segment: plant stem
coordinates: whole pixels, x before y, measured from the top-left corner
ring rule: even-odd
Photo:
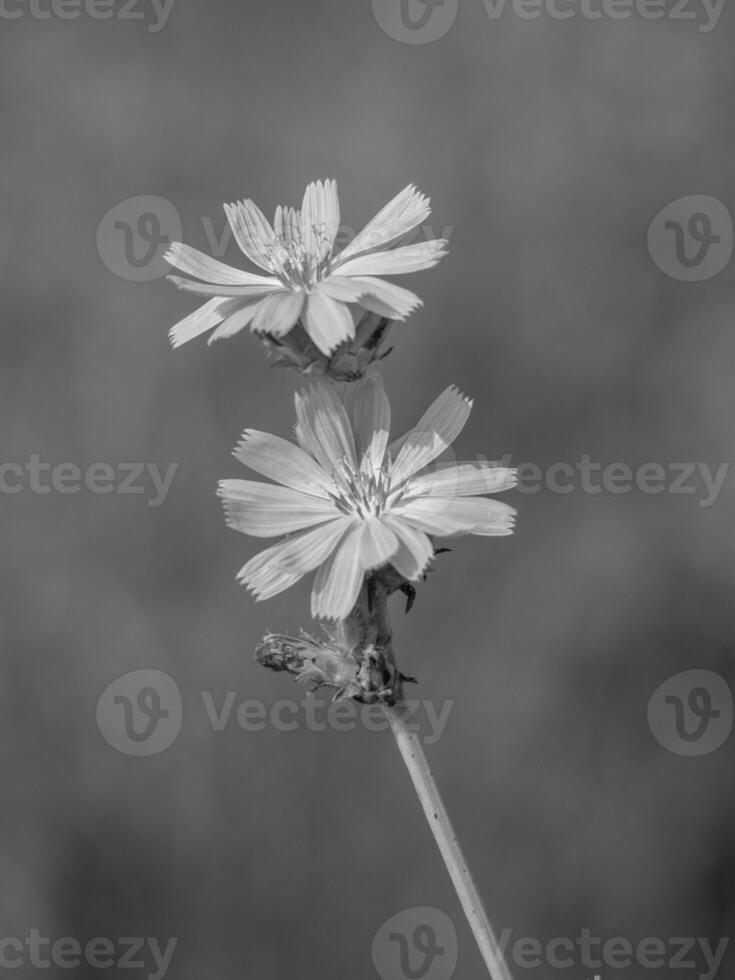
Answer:
[[[384,702],[383,706],[397,744],[410,775],[425,815],[450,875],[461,904],[489,973],[492,980],[513,980],[484,908],[482,901],[430,768],[419,737],[406,723],[405,711],[399,700],[394,704]],[[400,698],[400,676],[395,663],[387,604],[388,592],[375,588],[375,582],[369,582],[367,590],[367,604],[376,640],[383,656],[398,679],[398,693]]]
[[[443,858],[466,916],[492,980],[512,980],[512,976],[505,963],[503,955],[489,921],[476,886],[434,779],[418,735],[406,726],[403,707],[384,705],[394,737],[410,775],[426,817]]]

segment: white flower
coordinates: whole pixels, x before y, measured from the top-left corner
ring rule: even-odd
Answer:
[[[429,201],[410,184],[376,215],[340,254],[333,254],[340,223],[340,210],[336,181],[310,183],[305,192],[301,211],[278,206],[273,227],[250,199],[224,207],[236,241],[245,256],[269,275],[260,275],[230,267],[185,244],[173,243],[164,258],[189,277],[169,276],[181,289],[212,298],[169,331],[174,348],[215,327],[209,341],[231,336],[248,326],[254,331],[283,338],[300,320],[316,346],[326,355],[355,334],[351,305],[391,319],[405,319],[421,302],[417,295],[378,276],[402,274],[434,267],[445,253],[445,240],[435,240],[394,247],[430,214]]]
[[[451,465],[420,475],[458,436],[470,413],[472,403],[451,386],[442,393],[409,433],[389,446],[390,408],[380,377],[372,374],[359,382],[337,386],[322,381],[296,395],[296,444],[259,431],[247,430],[233,453],[243,464],[280,485],[229,479],[219,485],[230,527],[256,537],[290,536],[255,556],[241,570],[238,577],[261,600],[278,594],[317,568],[312,594],[312,615],[326,619],[346,619],[357,601],[365,573],[389,563],[408,581],[419,580],[435,553],[430,538],[464,534],[503,535],[512,533],[515,511],[510,505],[481,496],[511,488],[516,482],[515,471],[485,462]]]

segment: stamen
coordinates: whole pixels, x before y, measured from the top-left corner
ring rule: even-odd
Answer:
[[[306,248],[299,229],[294,226],[287,241],[277,236],[267,251],[267,255],[271,271],[286,286],[308,292],[319,281],[325,278],[329,273],[332,255],[332,246],[324,228],[312,227],[315,244],[313,248]]]
[[[339,481],[338,488],[331,497],[341,512],[364,519],[378,516],[384,511],[388,497],[389,483],[389,470],[385,467],[377,474],[364,472],[353,468],[347,456],[340,458],[338,470]]]

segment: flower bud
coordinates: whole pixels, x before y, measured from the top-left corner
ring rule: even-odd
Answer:
[[[287,671],[295,675],[297,682],[309,685],[312,693],[323,686],[336,687],[337,691],[334,700],[360,695],[360,689],[356,681],[358,665],[354,657],[331,642],[329,638],[319,641],[302,631],[298,638],[280,634],[267,634],[256,650],[256,660],[264,666],[275,671]]]
[[[370,365],[386,356],[391,351],[382,349],[391,325],[392,321],[375,313],[357,310],[362,314],[357,321],[353,338],[346,341],[327,356],[318,349],[300,322],[286,336],[278,337],[260,333],[259,338],[265,347],[272,366],[293,368],[305,375],[328,377],[336,381],[354,381],[362,378]]]

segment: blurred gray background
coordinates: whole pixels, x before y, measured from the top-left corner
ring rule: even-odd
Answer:
[[[184,241],[209,252],[224,228],[222,202],[251,196],[270,214],[277,203],[299,203],[306,182],[333,175],[339,182],[343,221],[357,230],[397,191],[412,181],[433,199],[433,235],[450,234],[450,256],[436,270],[401,279],[426,305],[392,333],[396,349],[383,364],[397,432],[412,424],[430,400],[451,382],[476,398],[458,455],[509,456],[547,468],[587,456],[600,464],[708,464],[713,471],[731,460],[734,409],[733,263],[701,282],[684,282],[670,253],[661,271],[646,246],[650,221],[671,201],[707,194],[733,212],[733,10],[725,10],[713,30],[693,0],[687,18],[557,18],[542,8],[534,21],[507,9],[495,20],[481,0],[438,9],[410,0],[411,17],[423,14],[448,29],[429,44],[421,26],[403,27],[398,3],[176,0],[164,25],[151,3],[141,0],[128,16],[39,17],[26,3],[6,3],[0,31],[2,118],[2,463],[179,465],[166,499],[158,507],[148,478],[141,493],[34,490],[27,470],[7,469],[1,506],[0,936],[179,938],[167,975],[175,980],[378,977],[371,947],[382,922],[407,908],[440,908],[456,924],[459,980],[483,976],[483,966],[389,734],[368,731],[245,730],[235,720],[240,701],[257,700],[269,708],[304,692],[287,676],[264,672],[252,659],[265,630],[309,626],[309,582],[256,606],[235,581],[235,572],[263,544],[226,529],[214,490],[217,478],[248,476],[229,453],[246,425],[288,435],[296,377],[267,369],[259,344],[247,333],[208,349],[203,340],[169,350],[167,329],[196,306],[149,267],[127,265],[124,218],[147,195],[165,198],[179,217]],[[664,966],[514,966],[517,977],[613,978],[708,976],[705,958],[695,950],[676,967],[671,937],[699,937],[715,945],[734,930],[735,834],[732,738],[701,754],[680,755],[672,703],[649,725],[649,700],[667,679],[691,669],[733,688],[735,474],[728,473],[714,502],[698,477],[692,493],[585,492],[577,478],[563,494],[546,485],[505,496],[520,509],[516,537],[462,540],[440,562],[405,618],[395,599],[397,645],[405,671],[420,678],[411,696],[455,700],[443,737],[427,748],[496,927],[542,943],[590,930],[596,937],[658,938],[665,944]],[[115,751],[96,722],[98,698],[115,679],[135,670],[160,670],[181,690],[184,723],[166,751],[141,758]],[[222,731],[214,731],[201,692],[219,708],[228,692],[237,692],[232,716]],[[711,720],[729,732],[731,707],[715,690]],[[702,251],[730,248],[720,214]],[[147,228],[128,217],[143,256]],[[735,954],[729,949],[717,976],[732,976]],[[100,976],[92,964],[58,975]],[[245,265],[233,246],[223,257]]]

